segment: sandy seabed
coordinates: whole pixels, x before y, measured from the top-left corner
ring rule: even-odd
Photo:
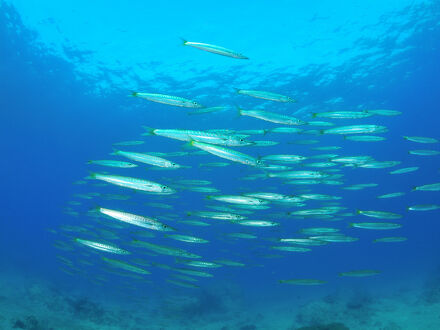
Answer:
[[[244,302],[233,289],[186,289],[178,288],[159,298],[149,299],[138,298],[132,301],[123,298],[111,300],[88,296],[73,290],[57,289],[54,285],[35,278],[14,276],[0,276],[0,329],[57,330],[69,329],[86,330],[120,330],[162,329],[251,330],[255,329],[280,330],[321,330],[368,329],[391,330],[406,329],[413,330],[440,330],[440,281],[424,282],[417,286],[402,287],[378,297],[364,290],[340,290],[325,295],[291,303],[287,300],[264,299],[254,303]]]

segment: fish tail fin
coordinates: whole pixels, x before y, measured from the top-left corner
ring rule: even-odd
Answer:
[[[87,164],[93,164],[93,160],[89,160],[88,159]]]
[[[237,113],[237,117],[239,117],[243,116],[242,111],[245,110],[240,107],[240,106],[236,106]]]
[[[93,206],[90,208],[89,208],[88,212],[94,213],[98,212],[99,214],[101,207],[97,205],[95,205]]]
[[[240,91],[240,89],[238,88],[233,87],[233,90],[237,93],[241,92]]]
[[[182,42],[182,45],[186,45],[188,41],[185,39],[181,37],[179,37]]]
[[[130,92],[129,96],[133,97],[137,97],[138,93],[139,92],[134,91],[130,91]]]
[[[183,145],[182,147],[186,149],[192,149],[193,146],[194,148],[194,143],[195,141],[191,139],[192,140],[190,140],[184,144]]]
[[[112,150],[114,150],[110,153],[108,154],[110,155],[114,155],[112,156],[117,155],[118,155],[119,150],[113,147]]]
[[[354,223],[349,223],[349,227],[351,228],[354,227]]]
[[[312,118],[316,118],[317,117],[317,113],[312,113]]]
[[[86,178],[85,176],[85,179],[96,179],[97,175],[97,173],[93,172],[89,172],[89,174]]]
[[[144,125],[142,125],[142,128],[147,131],[141,134],[143,136],[148,136],[155,135],[154,132],[155,129]]]

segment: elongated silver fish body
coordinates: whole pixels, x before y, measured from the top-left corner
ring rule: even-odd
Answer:
[[[119,268],[136,273],[144,275],[151,274],[150,272],[141,268],[127,263],[119,260],[116,260],[103,257],[102,259],[106,262],[115,267]]]
[[[171,96],[171,95],[151,93],[137,92],[133,92],[131,96],[142,98],[153,102],[165,104],[174,106],[190,108],[203,108],[204,106],[195,101],[176,96]]]
[[[216,54],[228,57],[239,59],[247,59],[249,58],[239,53],[229,49],[220,46],[204,43],[196,42],[192,42],[184,40],[183,41],[184,45],[199,49],[205,51]]]
[[[213,199],[219,201],[233,204],[252,205],[265,205],[269,203],[267,200],[264,200],[259,198],[247,196],[235,195],[210,195],[212,196],[207,196],[208,199]]]
[[[302,125],[306,124],[305,122],[301,120],[294,117],[261,110],[239,110],[240,115],[245,116],[247,116],[274,123],[288,125]]]
[[[330,112],[314,113],[313,116],[314,118],[318,117],[319,118],[323,118],[342,119],[356,119],[367,118],[373,116],[374,114],[369,112],[363,111],[334,111]]]
[[[153,251],[160,254],[175,256],[180,257],[191,258],[198,259],[196,258],[201,258],[201,256],[194,254],[182,249],[178,248],[160,245],[142,241],[134,241],[135,244],[141,247],[144,247]]]
[[[152,218],[115,210],[99,207],[98,206],[97,211],[112,218],[116,219],[120,221],[141,227],[153,230],[164,231],[173,231],[173,229],[157,220]]]
[[[387,128],[385,126],[373,125],[352,125],[348,126],[342,126],[328,129],[321,131],[324,134],[355,134],[376,133],[383,133],[387,132]]]
[[[122,168],[130,168],[137,167],[137,165],[128,162],[112,160],[91,160],[87,162],[89,163],[87,164],[92,164],[104,166]]]
[[[262,166],[263,163],[258,159],[243,153],[223,147],[195,141],[191,141],[191,145],[210,153],[219,157],[224,158],[229,160],[247,165],[258,167],[258,166]]]
[[[129,152],[117,150],[114,154],[119,155],[125,157],[132,160],[151,165],[166,168],[176,168],[174,169],[180,168],[180,165],[166,159],[156,156],[143,153],[131,152]]]
[[[252,142],[246,140],[243,136],[237,135],[233,135],[216,133],[203,131],[191,130],[167,129],[155,129],[144,127],[148,131],[143,135],[155,135],[165,137],[182,141],[195,141],[208,143],[217,145],[230,146],[228,147],[252,145]]]
[[[172,194],[176,192],[174,189],[169,187],[165,185],[150,181],[136,178],[122,176],[112,175],[108,175],[96,173],[91,173],[91,178],[107,182],[116,185],[132,189],[137,190],[153,193],[164,194]]]
[[[77,238],[74,240],[78,243],[98,250],[121,255],[129,254],[131,253],[118,247],[117,246],[105,243],[88,240]]]
[[[245,90],[237,89],[237,93],[240,94],[249,96],[262,99],[286,103],[294,103],[297,101],[292,98],[288,96],[283,95],[271,92],[254,90]]]

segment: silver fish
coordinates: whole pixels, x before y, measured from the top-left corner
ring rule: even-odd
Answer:
[[[249,58],[239,53],[229,49],[220,46],[204,43],[196,42],[192,42],[182,39],[183,43],[183,45],[188,46],[195,48],[212,53],[228,57],[239,59],[249,59]]]
[[[203,108],[204,106],[195,101],[176,96],[167,95],[163,94],[152,93],[138,92],[132,92],[131,96],[142,98],[154,102],[181,107],[192,108]]]

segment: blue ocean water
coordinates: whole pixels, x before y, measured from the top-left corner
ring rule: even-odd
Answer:
[[[326,1],[308,5],[298,1],[223,2],[218,4],[198,1],[108,3],[104,2],[2,1],[0,9],[1,83],[2,199],[0,325],[5,329],[436,329],[440,328],[439,211],[407,211],[409,205],[440,204],[439,191],[413,191],[414,187],[439,182],[439,155],[423,156],[409,154],[410,150],[426,149],[439,150],[438,144],[423,144],[405,140],[403,136],[439,137],[439,85],[440,7],[438,1],[379,1],[367,2]],[[310,158],[292,166],[293,170],[329,170],[307,167],[308,163],[329,161],[312,157],[326,153],[342,156],[370,155],[379,161],[400,161],[399,166],[381,169],[335,166],[341,184],[292,185],[279,178],[258,177],[254,180],[242,180],[250,175],[267,174],[265,170],[224,160],[175,140],[157,136],[142,136],[145,126],[165,129],[208,130],[212,129],[245,130],[269,129],[284,126],[239,115],[236,107],[271,111],[296,117],[304,121],[328,121],[337,126],[368,124],[387,126],[384,142],[357,142],[323,132],[327,127],[302,125],[300,134],[271,133],[248,136],[249,141],[277,141],[275,146],[249,146],[232,149],[257,157],[276,154],[295,154]],[[337,205],[347,208],[330,217],[295,217],[286,213],[327,206],[329,201],[307,201],[304,206],[283,206],[270,202],[270,208],[247,216],[253,220],[271,220],[280,224],[274,227],[248,227],[226,221],[191,217],[186,212],[215,211],[206,206],[232,206],[207,199],[206,195],[240,194],[266,191],[292,195],[315,193],[342,196]],[[176,268],[186,268],[179,258],[153,254],[132,244],[135,239],[186,250],[202,256],[205,261],[231,260],[245,265],[190,269],[213,274],[208,278],[194,276],[195,283],[175,278]],[[142,164],[131,170],[86,164],[90,160],[105,159],[126,160],[112,155],[115,142],[144,140],[144,144],[117,147],[125,151],[165,153],[165,157],[189,168],[163,170]],[[89,211],[98,206],[155,217],[182,233],[210,240],[209,244],[194,244],[172,240],[161,233],[126,225]],[[305,238],[297,231],[310,227],[333,227],[358,241],[314,246],[307,253],[275,251],[279,238]],[[124,175],[155,181],[176,188],[176,195],[147,195],[87,178],[90,172]],[[225,106],[225,111],[189,116],[190,109],[155,103],[130,96],[133,91],[181,96],[210,107]],[[402,112],[397,116],[376,115],[363,119],[312,118],[312,114],[330,111],[362,111],[370,109],[390,109]],[[225,57],[182,45],[181,38],[223,46],[245,54],[248,60]],[[130,256],[118,256],[79,245],[74,238],[108,242],[131,252]],[[293,97],[297,103],[274,102],[238,94],[234,88],[269,91]],[[393,230],[369,230],[350,227],[350,222],[399,222],[403,227]],[[209,180],[216,193],[193,192],[177,181],[184,179]],[[402,219],[380,220],[359,215],[357,209],[401,213]],[[108,264],[102,257],[120,260],[152,272],[143,276]],[[318,279],[326,282],[320,286],[298,286],[278,282],[291,279]],[[378,275],[367,277],[340,277],[341,271],[380,270]],[[375,238],[405,236],[408,241],[396,243],[372,243]],[[390,170],[412,166],[420,167],[416,172],[390,176]],[[231,239],[229,233],[255,234],[256,239]],[[357,190],[342,189],[351,185],[374,183],[378,186]],[[401,197],[378,200],[377,195],[405,191]],[[202,220],[210,226],[191,226],[180,221]],[[166,281],[172,279],[199,287],[189,289]],[[227,162],[225,168],[199,166],[211,162]],[[319,151],[311,149],[324,146],[341,146],[339,150]],[[128,200],[111,199],[108,194],[120,195]],[[179,151],[188,153],[183,156],[168,155]]]

